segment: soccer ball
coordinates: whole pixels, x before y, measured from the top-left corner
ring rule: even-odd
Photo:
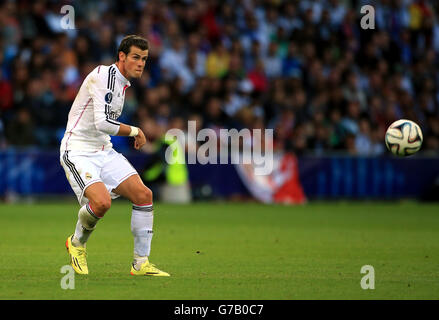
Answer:
[[[402,119],[394,122],[390,125],[386,132],[385,138],[385,142],[388,149],[394,154],[398,156],[408,156],[413,154],[417,152],[421,147],[423,141],[423,137],[422,132],[419,126],[414,122],[410,120]]]

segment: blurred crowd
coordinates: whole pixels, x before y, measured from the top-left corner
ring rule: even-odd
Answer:
[[[435,1],[411,0],[353,1],[331,0],[312,1],[252,0],[230,1],[210,0],[160,1],[1,1],[0,13],[0,149],[12,146],[34,146],[40,148],[57,148],[64,132],[70,107],[84,77],[98,65],[114,63],[119,42],[126,34],[138,34],[148,39],[150,47],[146,70],[141,79],[131,81],[132,87],[126,91],[124,111],[119,121],[140,126],[151,140],[157,139],[169,128],[185,129],[188,120],[197,120],[197,128],[249,128],[269,128],[274,130],[274,149],[319,155],[334,152],[376,156],[385,153],[384,134],[387,126],[397,119],[405,118],[413,120],[421,126],[424,136],[423,151],[434,153],[439,151],[439,74],[437,70],[439,46],[439,3]],[[375,29],[362,29],[360,7],[367,4],[375,8]],[[75,29],[61,29],[62,5],[73,5]],[[115,147],[121,151],[128,147],[129,139],[113,137]]]

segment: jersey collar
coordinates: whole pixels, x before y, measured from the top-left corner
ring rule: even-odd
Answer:
[[[125,78],[120,71],[116,64],[113,64],[114,67],[116,71],[116,75],[117,77],[124,85],[125,86],[127,85],[128,87],[131,86],[131,85],[128,79]]]

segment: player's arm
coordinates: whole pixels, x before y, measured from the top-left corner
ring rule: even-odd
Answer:
[[[120,136],[131,136],[135,138],[134,145],[135,149],[140,149],[146,142],[146,138],[143,132],[140,128],[120,123],[119,131],[118,131],[117,135]]]
[[[121,136],[132,136],[135,140],[134,147],[139,150],[146,142],[145,136],[141,129],[121,123],[120,122],[110,118],[109,111],[111,109],[112,97],[113,91],[107,87],[107,81],[104,81],[103,76],[99,77],[96,73],[92,74],[87,86],[93,101],[94,111],[94,120],[96,129],[104,133],[114,136],[116,135]]]

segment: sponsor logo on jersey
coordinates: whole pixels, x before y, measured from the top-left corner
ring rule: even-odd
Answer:
[[[105,95],[105,100],[107,104],[110,104],[112,100],[112,94],[113,93],[109,92]]]
[[[119,116],[117,112],[111,111],[108,113],[108,118],[112,119],[113,120],[117,120]]]

